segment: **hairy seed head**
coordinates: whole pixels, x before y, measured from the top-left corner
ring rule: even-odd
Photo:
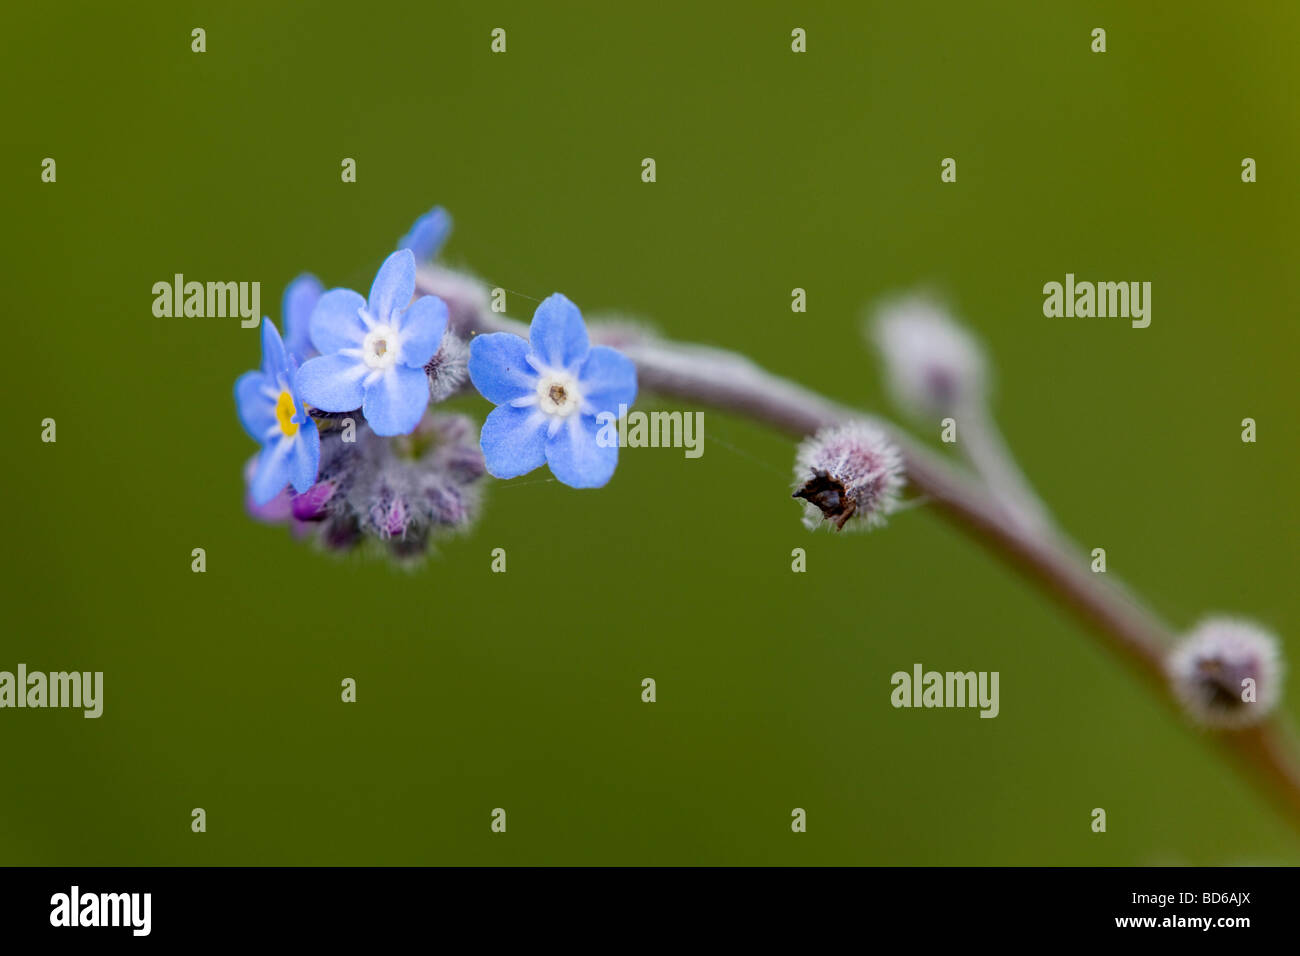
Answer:
[[[804,524],[813,529],[824,519],[841,531],[846,527],[867,529],[881,525],[896,508],[905,481],[901,456],[897,448],[881,428],[867,422],[854,422],[823,429],[800,445],[796,460],[793,497],[805,499]]]
[[[1206,726],[1222,728],[1241,728],[1261,721],[1276,704],[1280,696],[1283,665],[1276,638],[1253,623],[1237,619],[1218,617],[1204,620],[1180,641],[1167,658],[1167,669],[1173,690],[1191,716]]]

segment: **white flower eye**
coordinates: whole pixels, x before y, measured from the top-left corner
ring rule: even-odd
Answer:
[[[395,363],[397,356],[397,335],[391,327],[376,324],[366,335],[362,345],[362,359],[370,369],[386,369]]]
[[[548,372],[539,376],[537,390],[538,407],[549,416],[567,417],[578,411],[581,405],[581,397],[576,379],[567,373]]]

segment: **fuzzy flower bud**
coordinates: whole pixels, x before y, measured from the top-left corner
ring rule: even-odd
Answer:
[[[315,484],[305,493],[294,496],[291,503],[292,516],[298,521],[309,522],[323,520],[328,514],[328,503],[336,490],[336,486],[330,481],[320,481]]]
[[[486,473],[474,422],[462,415],[427,413],[411,434],[392,437],[376,436],[362,420],[346,431],[337,418],[322,419],[320,464],[317,481],[308,491],[291,498],[293,517],[305,527],[316,527],[318,541],[329,550],[349,550],[369,538],[400,559],[416,558],[427,551],[434,535],[466,529],[477,515],[479,503],[478,484]],[[344,441],[345,433],[356,440]]]
[[[1206,726],[1233,729],[1260,722],[1276,704],[1280,696],[1283,666],[1277,640],[1270,634],[1252,623],[1230,618],[1211,618],[1203,621],[1177,645],[1167,658],[1167,668],[1174,692],[1192,717]]]
[[[794,497],[805,499],[804,524],[812,530],[825,518],[841,531],[846,527],[866,529],[882,525],[889,514],[896,510],[905,479],[900,452],[881,428],[867,422],[853,422],[844,425],[825,428],[800,444],[796,460]]]
[[[919,417],[951,414],[974,406],[985,401],[986,377],[984,355],[977,341],[939,306],[925,298],[911,297],[886,303],[877,312],[871,335],[883,358],[889,387],[895,401],[901,408]]]
[[[461,388],[468,378],[468,346],[455,334],[448,332],[442,339],[437,351],[424,368],[429,381],[430,399],[432,403],[441,403]]]

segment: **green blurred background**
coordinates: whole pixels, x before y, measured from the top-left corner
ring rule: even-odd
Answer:
[[[928,509],[912,510],[872,536],[808,535],[787,495],[793,444],[755,424],[709,412],[703,459],[668,450],[627,450],[609,487],[581,493],[552,482],[493,483],[481,524],[413,575],[376,561],[330,559],[243,514],[241,467],[255,449],[235,420],[231,383],[259,360],[256,334],[231,319],[153,318],[151,284],[171,278],[262,281],[263,310],[278,320],[282,286],[301,270],[362,290],[412,219],[437,201],[457,219],[445,258],[512,290],[510,313],[527,320],[535,299],[561,289],[587,311],[640,315],[674,337],[729,346],[837,398],[885,410],[879,369],[857,339],[863,306],[917,285],[937,290],[982,334],[999,369],[997,408],[1009,439],[1068,530],[1180,628],[1215,610],[1248,614],[1276,630],[1298,656],[1296,416],[1297,7],[1276,3],[730,4],[465,4],[14,4],[3,12],[3,209],[8,341],[2,668],[104,670],[104,717],[54,710],[0,711],[0,862],[23,864],[770,864],[1298,863],[1300,841],[1266,802],[1042,595]],[[891,709],[889,675],[912,666],[1001,672],[1001,715]],[[1152,281],[1153,324],[1043,318],[1041,286],[1070,270],[1081,278]],[[808,574],[790,573],[790,550],[808,549]],[[1259,421],[1258,444],[1238,440],[1244,416]],[[1240,182],[1242,157],[1259,161],[1258,184]],[[508,834],[489,832],[492,808],[508,810]],[[508,53],[489,52],[491,28],[507,29]],[[808,810],[808,833],[790,833],[791,808]],[[1089,52],[1094,26],[1108,29],[1108,53]],[[358,183],[340,183],[341,158],[357,159]],[[808,289],[809,312],[790,313],[794,286]],[[358,680],[358,703],[339,702],[342,678]],[[1108,810],[1108,833],[1090,832],[1091,808]],[[39,442],[44,417],[58,420],[58,444]],[[39,182],[44,156],[57,158],[57,184]],[[508,574],[489,573],[495,547],[508,550]],[[958,159],[957,184],[939,182],[945,156]],[[207,809],[208,832],[190,832],[191,808]],[[807,29],[808,53],[789,51],[793,27]],[[190,573],[193,547],[207,549],[207,574]],[[645,676],[658,680],[658,703],[639,700]],[[189,51],[194,26],[207,29],[207,53]],[[657,159],[658,182],[640,182],[644,156]]]

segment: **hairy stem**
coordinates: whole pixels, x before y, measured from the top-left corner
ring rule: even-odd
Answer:
[[[643,390],[716,407],[766,423],[798,439],[843,421],[869,419],[887,429],[902,452],[908,480],[960,528],[1020,571],[1088,625],[1090,631],[1146,679],[1152,690],[1182,716],[1165,677],[1164,656],[1174,637],[1157,616],[1135,599],[1111,574],[1092,574],[1085,559],[1046,523],[1030,519],[895,426],[770,373],[738,354],[710,347],[672,343],[633,334],[603,337],[593,328],[593,338],[614,345],[635,362]],[[1245,730],[1208,732],[1231,763],[1268,792],[1293,825],[1300,832],[1300,769],[1290,731],[1275,719]],[[437,294],[448,301],[455,327],[465,335],[505,330],[526,337],[527,326],[490,311],[482,287],[465,277],[436,268],[420,271],[419,292]]]

